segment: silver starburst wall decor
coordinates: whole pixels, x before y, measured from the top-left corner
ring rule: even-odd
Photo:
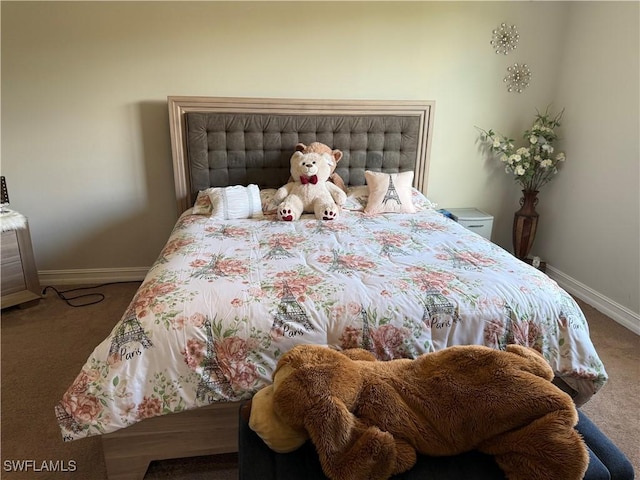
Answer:
[[[522,93],[523,90],[528,87],[532,76],[532,73],[526,64],[521,64],[515,63],[507,69],[508,74],[504,77],[504,81],[507,85],[508,92]]]
[[[491,43],[497,54],[502,54],[506,55],[517,47],[519,36],[515,25],[507,26],[507,23],[501,23],[500,27],[492,32],[493,33]]]

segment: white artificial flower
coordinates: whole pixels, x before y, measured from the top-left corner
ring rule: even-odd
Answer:
[[[495,157],[499,158],[505,167],[505,172],[513,174],[517,182],[524,187],[538,189],[549,181],[552,175],[558,172],[555,164],[565,161],[565,153],[559,152],[553,157],[554,149],[552,143],[558,138],[554,130],[559,126],[559,120],[563,112],[550,120],[547,114],[538,114],[532,124],[531,128],[525,132],[526,147],[515,147],[508,138],[496,134],[492,131],[487,132],[483,130],[485,134],[482,140],[488,140],[492,146]]]

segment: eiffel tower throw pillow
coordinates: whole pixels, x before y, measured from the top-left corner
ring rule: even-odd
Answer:
[[[415,213],[416,211],[412,201],[412,184],[414,175],[414,171],[409,171],[391,174],[378,172],[365,171],[365,177],[369,192],[367,204],[364,211],[369,214],[388,213]]]

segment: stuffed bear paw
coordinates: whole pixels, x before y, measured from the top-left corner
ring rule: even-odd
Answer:
[[[323,220],[332,220],[336,218],[338,214],[337,213],[337,212],[331,209],[328,209],[324,210],[322,217]]]
[[[329,477],[354,480],[384,480],[391,477],[396,461],[396,448],[393,436],[389,432],[384,432],[375,427],[369,427],[356,439],[348,450],[339,454],[335,454],[330,458],[324,458],[323,466]]]
[[[320,220],[333,220],[339,217],[339,207],[335,203],[331,202],[317,202],[314,206],[314,213],[316,218]]]
[[[286,221],[293,221],[294,219],[294,212],[289,208],[285,208],[278,209],[278,215],[281,220]]]

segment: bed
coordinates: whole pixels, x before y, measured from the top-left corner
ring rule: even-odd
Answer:
[[[456,344],[484,344],[498,349],[511,342],[538,348],[556,371],[556,382],[581,406],[605,384],[608,377],[591,341],[585,318],[573,298],[542,273],[439,213],[426,195],[434,106],[432,101],[355,101],[189,97],[168,97],[168,102],[178,220],[162,251],[112,333],[96,348],[54,410],[65,442],[101,434],[109,479],[141,479],[150,461],[237,451],[238,405],[267,383],[279,357],[296,343],[315,343],[339,349],[358,347],[372,351],[379,359],[410,358]],[[289,179],[289,160],[297,143],[321,142],[344,152],[336,170],[347,186],[348,200],[337,220],[321,221],[308,214],[296,222],[280,222],[274,213],[273,192]],[[383,198],[375,198],[377,214],[364,210],[375,201],[369,193],[374,183],[387,191]]]

